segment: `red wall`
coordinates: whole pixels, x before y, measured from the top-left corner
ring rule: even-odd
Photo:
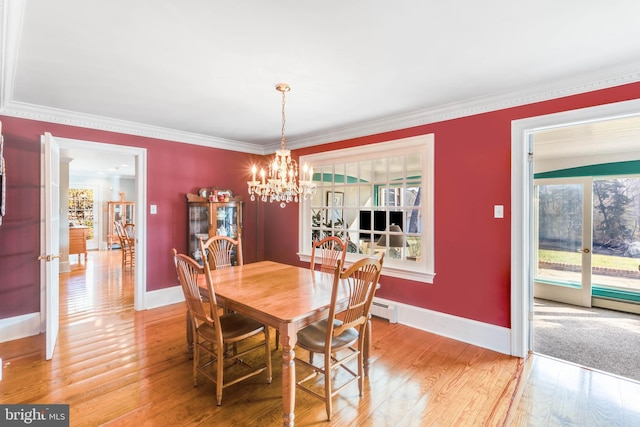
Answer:
[[[262,239],[258,239],[257,204],[249,202],[246,190],[246,177],[238,173],[245,164],[247,172],[255,156],[237,152],[174,142],[15,118],[0,116],[5,144],[5,157],[7,164],[7,184],[6,215],[0,228],[0,319],[40,311],[40,263],[37,259],[40,245],[40,137],[46,131],[57,137],[147,148],[147,203],[158,205],[158,215],[147,215],[147,290],[154,290],[177,285],[175,273],[169,250],[173,247],[184,253],[187,249],[186,224],[187,211],[185,194],[202,187],[215,186],[230,189],[246,201],[244,208],[244,262],[253,262],[262,257]]]
[[[381,281],[380,297],[505,327],[510,327],[510,239],[511,121],[519,119],[620,101],[640,98],[640,82],[614,88],[396,131],[317,146],[295,151],[296,156],[335,149],[369,144],[428,133],[435,133],[435,284],[426,284],[385,277]],[[246,178],[239,171],[248,171],[254,156],[236,152],[9,117],[0,117],[2,121],[8,171],[7,212],[0,230],[0,319],[39,311],[39,195],[40,135],[47,131],[59,137],[141,147],[148,149],[148,204],[158,204],[158,215],[147,215],[147,291],[177,285],[170,257],[170,248],[175,246],[179,251],[186,251],[186,207],[184,194],[205,186],[227,187],[245,198],[244,237],[245,263],[266,259],[301,265],[296,254],[298,242],[298,209],[295,204],[282,209],[277,205],[250,202],[246,194]],[[505,205],[505,218],[498,220],[492,217],[494,204]]]
[[[386,277],[381,277],[381,288],[376,295],[383,298],[504,327],[510,328],[510,284],[511,140],[511,123],[515,120],[603,104],[640,98],[640,82],[609,89],[482,114],[401,130],[296,150],[296,156],[355,146],[364,145],[406,137],[430,133],[435,133],[435,279],[433,285]],[[266,245],[265,258],[288,263],[300,264],[296,255],[298,244],[297,226],[298,212],[295,206],[281,209],[275,205],[266,210],[265,222],[271,226],[265,230],[265,241],[279,243]],[[505,219],[493,219],[493,207],[497,204],[505,206]]]

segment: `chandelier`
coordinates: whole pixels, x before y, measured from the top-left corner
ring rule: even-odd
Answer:
[[[282,95],[282,112],[281,145],[279,150],[277,150],[272,160],[267,167],[260,170],[260,180],[256,180],[257,167],[252,165],[252,180],[247,182],[248,186],[248,191],[253,202],[258,197],[264,202],[280,202],[280,207],[284,208],[288,202],[299,202],[299,195],[305,199],[316,192],[316,184],[312,182],[313,178],[313,170],[305,162],[303,166],[302,175],[298,180],[298,166],[296,161],[292,159],[290,150],[286,149],[285,128],[286,119],[285,112],[285,93],[291,90],[289,84],[281,83],[274,86]]]

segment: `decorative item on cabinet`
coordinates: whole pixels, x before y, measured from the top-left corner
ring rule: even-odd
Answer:
[[[242,212],[243,202],[240,197],[233,197],[231,190],[205,189],[199,189],[198,194],[190,193],[186,194],[188,209],[188,254],[200,263],[203,258],[199,248],[199,238],[207,239],[212,236],[221,235],[237,239],[242,238]],[[236,255],[234,254],[231,259],[236,263]]]
[[[119,239],[114,226],[114,221],[117,221],[124,225],[128,223],[135,223],[134,213],[135,209],[135,202],[121,201],[112,201],[108,203],[108,213],[107,236],[107,241],[108,249],[112,249],[113,244],[115,243],[119,245]],[[121,193],[121,198],[124,193]]]

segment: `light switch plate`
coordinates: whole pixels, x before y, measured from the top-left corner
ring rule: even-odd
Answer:
[[[502,205],[495,205],[494,208],[494,218],[503,218],[504,216],[504,206]]]
[[[157,205],[150,205],[150,214],[157,214]]]

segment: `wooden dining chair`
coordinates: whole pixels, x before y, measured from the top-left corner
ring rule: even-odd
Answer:
[[[123,271],[125,270],[127,265],[132,268],[133,268],[135,261],[135,237],[129,237],[122,223],[118,221],[114,221],[114,229],[118,237],[120,243],[122,255],[122,263]]]
[[[124,235],[128,237],[130,239],[135,239],[135,224],[131,223],[126,223],[122,226],[124,233]]]
[[[233,254],[235,251],[236,257],[236,261],[235,265],[243,265],[242,244],[240,237],[236,240],[226,236],[211,236],[206,241],[200,238],[200,250],[203,255],[203,258],[207,258],[209,268],[213,270],[227,268],[234,266],[233,261]],[[278,349],[280,332],[276,329],[275,348]]]
[[[217,405],[221,405],[223,389],[265,371],[267,372],[267,384],[272,382],[271,354],[269,346],[269,329],[264,325],[238,313],[221,314],[217,304],[211,274],[206,264],[202,266],[191,258],[173,249],[174,260],[179,280],[183,290],[191,321],[192,334],[194,338],[193,375],[194,386],[198,386],[198,374],[202,374],[216,385],[216,395]],[[261,349],[264,349],[264,365],[253,367],[246,363],[242,358]],[[210,308],[205,307],[198,283],[198,276],[205,275],[209,297]],[[246,373],[236,375],[233,379],[224,381],[225,365],[246,368]],[[251,338],[263,333],[263,338],[257,342]],[[202,358],[201,351],[206,356]]]
[[[214,270],[228,268],[233,266],[235,260],[235,265],[243,265],[242,244],[241,238],[235,239],[225,236],[215,236],[210,237],[205,241],[199,237],[200,244],[200,248],[203,258],[207,257],[210,268]]]
[[[300,330],[297,335],[297,346],[311,353],[318,353],[323,355],[324,362],[322,366],[298,357],[295,358],[295,362],[311,370],[310,374],[296,381],[296,387],[324,401],[326,406],[327,420],[331,420],[332,410],[332,397],[357,380],[360,396],[363,392],[365,339],[373,299],[381,272],[384,254],[379,258],[372,257],[359,260],[342,272],[342,263],[338,262],[335,267],[330,309],[328,318],[314,323]],[[332,382],[332,372],[338,368],[343,368],[351,377],[334,390]],[[315,378],[318,374],[324,375],[324,390],[320,390],[314,381],[315,387],[307,382]],[[345,308],[342,301],[337,300],[342,286],[347,286],[348,301]],[[357,371],[346,363],[357,359]]]
[[[315,269],[316,257],[320,258],[320,271],[332,273],[338,260],[344,267],[345,258],[347,250],[347,243],[341,239],[335,236],[329,236],[317,241],[313,241],[310,262],[310,267],[313,271]]]

